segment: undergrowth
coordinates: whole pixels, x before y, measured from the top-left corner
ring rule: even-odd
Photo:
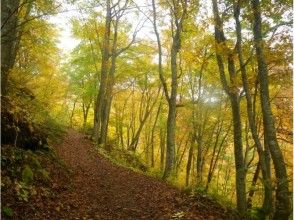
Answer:
[[[22,213],[22,209],[34,211],[32,201],[40,201],[44,198],[55,197],[54,193],[51,189],[53,181],[52,177],[53,173],[57,172],[66,174],[68,171],[63,163],[59,160],[50,146],[53,142],[57,142],[65,133],[65,128],[58,120],[54,119],[47,108],[35,98],[33,94],[16,89],[14,93],[1,99],[1,169],[1,181],[2,201],[1,205],[2,211],[2,219],[8,218],[19,219]]]
[[[97,149],[98,153],[102,155],[109,160],[114,164],[125,167],[132,170],[137,172],[146,173],[148,169],[147,165],[145,165],[143,161],[140,160],[138,156],[134,153],[126,150],[121,149],[117,149],[113,148],[110,152],[106,150],[101,147],[97,147]]]
[[[2,219],[13,217],[15,220],[20,213],[23,207],[30,206],[31,201],[39,201],[44,199],[42,198],[53,198],[57,195],[52,190],[53,179],[52,178],[53,172],[60,172],[67,176],[69,172],[66,167],[57,157],[51,148],[45,151],[41,150],[33,151],[20,148],[9,145],[3,145],[1,151],[1,162],[2,170],[1,174],[2,182],[1,180],[2,202]]]

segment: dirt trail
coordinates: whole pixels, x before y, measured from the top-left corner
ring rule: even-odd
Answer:
[[[61,145],[56,147],[56,151],[66,164],[73,172],[71,176],[71,183],[64,187],[59,188],[59,193],[54,203],[56,204],[56,211],[53,215],[59,219],[107,219],[111,220],[122,219],[126,220],[129,219],[197,219],[228,219],[220,208],[206,207],[204,200],[200,202],[183,195],[176,189],[159,180],[155,179],[115,165],[96,153],[93,146],[89,140],[85,139],[83,135],[73,130],[69,130],[68,134]]]

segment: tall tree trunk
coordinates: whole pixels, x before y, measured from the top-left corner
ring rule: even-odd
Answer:
[[[217,133],[215,138],[214,147],[213,145],[213,150],[210,162],[209,170],[208,173],[207,180],[205,188],[206,193],[208,191],[208,187],[212,178],[213,170],[214,159],[215,160],[218,160],[216,159],[218,158],[215,159],[216,155],[217,146],[218,144],[220,135],[222,130],[223,120],[220,122],[218,119],[218,124]]]
[[[172,39],[171,56],[171,89],[170,96],[168,100],[168,104],[169,110],[168,109],[167,130],[167,134],[166,159],[165,170],[163,175],[163,179],[167,178],[171,175],[174,170],[175,166],[175,139],[176,117],[176,103],[178,83],[177,56],[181,47],[181,38],[183,22],[186,17],[187,13],[187,1],[183,1],[181,5],[182,12],[180,12],[180,6],[179,2],[173,2],[172,10],[174,13],[175,32]]]
[[[261,105],[263,116],[264,132],[272,158],[276,176],[277,180],[276,199],[276,204],[274,216],[274,219],[288,219],[290,212],[290,206],[287,175],[286,168],[283,155],[279,146],[276,135],[276,132],[273,115],[271,109],[269,93],[268,68],[264,54],[263,47],[262,30],[261,9],[259,0],[251,0],[252,8],[254,16],[253,32],[254,36],[254,40],[256,52],[256,56],[258,65],[258,75],[260,86],[260,97]]]
[[[94,131],[93,135],[98,144],[102,143],[101,142],[100,135],[101,130],[102,114],[103,114],[102,110],[102,106],[105,99],[105,97],[107,82],[109,67],[108,66],[110,56],[109,55],[110,50],[109,46],[110,42],[111,17],[111,13],[110,0],[107,0],[106,3],[107,4],[106,13],[105,28],[104,32],[102,48],[101,67],[100,84],[94,111]]]
[[[7,92],[7,84],[10,70],[13,68],[15,61],[17,50],[17,45],[20,38],[18,35],[17,24],[18,26],[18,12],[20,4],[20,0],[3,0],[1,3],[1,94],[6,96]]]
[[[106,27],[109,27],[108,43],[108,49],[112,51],[107,53],[109,59],[111,56],[110,68],[107,68],[107,78],[105,84],[105,88],[104,95],[102,99],[101,113],[101,117],[100,121],[101,125],[99,137],[99,144],[104,145],[106,144],[111,107],[113,96],[113,88],[115,81],[115,76],[114,76],[116,69],[116,60],[119,55],[126,50],[134,43],[135,37],[137,32],[134,33],[132,41],[125,47],[118,50],[117,45],[118,29],[118,25],[120,20],[124,14],[124,13],[127,8],[129,1],[125,1],[123,6],[119,7],[121,1],[120,0],[116,3],[110,2],[109,4],[112,3],[111,7],[108,7],[108,2],[107,3],[107,9],[110,15],[106,17],[106,21],[109,20],[110,22],[109,26],[106,25]],[[111,31],[111,20],[113,24],[113,30],[112,35],[110,33]],[[110,47],[110,41],[112,41],[111,48]],[[111,35],[112,39],[109,38]]]
[[[196,186],[200,187],[202,180],[202,174],[201,170],[202,158],[203,149],[202,148],[202,138],[198,137],[196,141],[197,143],[197,150],[196,167]]]
[[[197,145],[197,149],[196,168],[196,186],[198,186],[199,187],[202,183],[202,166],[203,160],[202,162],[203,154],[203,134],[206,120],[205,118],[203,122],[203,114],[202,91],[201,93],[202,88],[202,84],[204,65],[204,61],[201,66],[200,73],[198,81],[198,95],[197,99],[198,103],[197,108],[197,118],[198,122],[196,122],[194,108],[193,111],[193,118],[194,128],[195,130],[197,126],[197,131],[194,132],[197,133],[196,137]],[[205,48],[205,56],[207,50]],[[192,99],[194,103],[194,96]],[[205,57],[204,60],[205,62]]]
[[[184,155],[185,155],[187,150],[191,148],[188,147],[189,139],[189,137],[187,137],[185,142],[184,143],[184,147],[183,145],[184,149],[183,148],[182,152],[179,156],[179,151],[181,150],[178,150],[177,155],[176,166],[176,170],[175,173],[177,178],[178,174],[178,173],[181,165],[183,161]],[[180,149],[180,146],[179,147]]]
[[[159,33],[157,28],[156,17],[156,13],[155,0],[152,0],[153,14],[153,26],[155,33],[157,41],[159,53],[159,66],[158,64],[160,78],[163,88],[166,99],[168,102],[168,110],[167,129],[167,133],[166,144],[167,142],[166,151],[166,159],[165,170],[163,175],[163,179],[168,178],[172,173],[175,167],[175,144],[176,110],[176,102],[178,82],[177,81],[178,76],[177,71],[177,56],[179,51],[181,47],[181,38],[183,22],[186,17],[187,13],[187,1],[182,1],[182,3],[172,1],[171,10],[173,12],[175,28],[174,33],[172,38],[171,57],[171,88],[170,97],[167,88],[166,82],[163,76],[162,63],[162,52],[160,38]]]
[[[110,115],[111,105],[113,97],[112,92],[113,91],[114,79],[115,63],[113,63],[109,73],[109,75],[107,83],[107,87],[106,91],[102,108],[102,116],[101,123],[100,140],[99,144],[105,145],[104,144],[106,143],[107,139],[108,128]],[[116,61],[112,61],[112,63],[114,62]],[[114,64],[114,68],[113,66]]]
[[[175,133],[176,113],[176,99],[175,97],[172,99],[170,99],[168,114],[167,125],[167,129],[166,148],[166,152],[165,169],[164,173],[163,178],[164,179],[168,178],[172,173],[174,168],[175,162]],[[175,87],[177,85],[174,85],[174,89]]]
[[[189,186],[190,175],[191,169],[192,161],[194,150],[195,137],[192,137],[191,140],[191,142],[189,150],[187,163],[186,170],[186,176],[185,183],[186,187]]]
[[[246,181],[245,183],[246,176],[245,165],[244,167],[242,136],[242,126],[240,112],[240,107],[238,89],[236,84],[236,72],[234,62],[233,54],[230,48],[226,48],[226,39],[223,30],[223,24],[219,14],[217,0],[212,0],[213,5],[213,9],[215,24],[216,55],[218,65],[220,74],[221,81],[224,89],[230,99],[233,119],[234,149],[235,162],[236,176],[236,185],[237,205],[237,209],[241,215],[245,215],[246,211]],[[228,85],[226,78],[223,59],[222,55],[223,49],[227,49],[226,53],[228,64],[228,73],[229,71],[231,85]]]
[[[231,100],[232,112],[233,116],[234,144],[235,168],[236,166],[236,181],[237,201],[237,205],[238,211],[242,214],[240,215],[244,215],[246,211],[246,186],[245,182],[246,178],[246,173],[244,163],[243,155],[242,134],[242,130],[240,112],[240,108],[238,96],[234,95],[229,99]]]
[[[166,131],[165,133],[164,129],[160,128],[160,169],[163,173],[164,169],[164,168],[165,152],[165,145]]]
[[[154,149],[155,151],[154,136],[155,130],[159,115],[161,110],[162,102],[162,97],[161,95],[160,101],[156,114],[154,122],[152,127],[151,136],[151,167],[154,167],[155,160]]]
[[[243,56],[242,48],[241,43],[242,42],[241,25],[239,18],[240,12],[240,1],[238,0],[234,7],[234,14],[236,25],[236,32],[237,38],[236,47],[241,71],[243,86],[245,93],[247,104],[247,112],[249,124],[252,136],[259,155],[259,161],[260,161],[259,165],[261,169],[263,177],[264,193],[264,198],[262,207],[265,214],[269,213],[271,209],[272,199],[271,185],[269,175],[270,170],[267,170],[265,157],[262,145],[258,135],[256,123],[254,116],[252,100],[248,84],[247,73]]]
[[[173,41],[171,51],[171,76],[172,80],[171,85],[171,92],[170,97],[168,101],[168,108],[167,129],[166,152],[166,159],[165,170],[163,175],[163,179],[167,178],[171,175],[174,170],[175,166],[175,139],[176,117],[176,101],[178,84],[177,79],[178,75],[177,74],[177,55],[179,51],[180,47],[180,43],[181,39],[180,40],[181,28],[180,30],[178,26],[175,36],[173,37]]]
[[[116,66],[116,62],[117,54],[116,56],[117,50],[117,45],[118,25],[119,21],[120,20],[116,19],[113,26],[114,31],[113,36],[113,40],[111,54],[111,66],[109,71],[106,89],[102,110],[103,116],[101,120],[101,129],[100,140],[100,144],[105,144],[107,139],[108,127],[112,100],[113,94],[112,96],[115,78],[114,73],[115,75]]]

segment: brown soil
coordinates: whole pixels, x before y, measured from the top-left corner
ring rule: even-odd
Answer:
[[[58,155],[62,159],[72,172],[67,179],[64,175],[53,174],[54,178],[52,189],[55,195],[53,198],[46,198],[36,204],[32,204],[35,208],[35,213],[26,213],[26,219],[106,219],[111,220],[122,219],[124,220],[131,219],[135,220],[140,219],[206,219],[210,220],[215,219],[233,219],[226,210],[211,200],[203,197],[190,197],[182,193],[177,189],[160,180],[140,174],[126,168],[115,165],[108,160],[97,153],[92,143],[81,134],[73,130],[69,130],[62,144],[55,147]]]

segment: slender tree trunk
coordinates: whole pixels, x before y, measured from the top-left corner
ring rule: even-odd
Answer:
[[[186,18],[187,14],[187,1],[182,1],[181,6],[181,13],[180,10],[180,6],[179,2],[173,2],[173,8],[174,14],[175,32],[173,36],[172,42],[171,53],[171,91],[170,96],[168,102],[169,109],[168,113],[167,126],[167,133],[166,160],[165,171],[163,175],[163,179],[167,178],[171,175],[174,170],[175,166],[175,139],[176,117],[176,103],[178,83],[177,56],[181,47],[181,38],[183,23]]]
[[[203,118],[202,106],[201,108],[200,106],[200,116],[198,119],[201,123],[201,125],[199,125],[197,139],[198,152],[197,153],[197,162],[196,167],[197,171],[196,176],[197,176],[196,181],[196,186],[201,187],[203,183],[203,168],[205,163],[205,159],[208,151],[208,146],[210,146],[212,139],[210,139],[204,146],[204,135],[206,127],[208,123],[207,121],[208,119],[208,111],[205,111],[204,116]],[[207,134],[211,137],[212,137],[217,123],[215,123],[213,129],[211,130],[211,134]]]
[[[191,148],[188,148],[189,138],[187,137],[183,147],[184,147],[183,151],[182,151],[181,155],[179,155],[177,160],[176,163],[176,176],[178,176],[178,173],[181,165],[183,161],[184,156],[186,153],[187,149],[189,149]],[[177,155],[179,153],[178,151]]]
[[[240,11],[240,2],[238,1],[234,6],[234,15],[236,23],[236,27],[237,41],[236,45],[238,56],[241,71],[243,86],[247,102],[247,112],[249,123],[250,128],[253,139],[259,155],[260,164],[259,165],[261,169],[263,177],[264,193],[264,199],[262,207],[265,214],[267,214],[271,211],[272,197],[271,186],[269,176],[269,170],[267,170],[265,158],[263,148],[260,140],[258,134],[255,120],[254,115],[252,100],[248,84],[247,73],[244,60],[243,55],[241,44],[242,39],[241,30],[241,24],[239,19]]]
[[[196,168],[196,186],[198,186],[198,188],[201,184],[202,180],[201,181],[202,177],[201,169],[202,157],[203,150],[202,147],[202,141],[200,137],[199,136],[196,140],[197,144],[197,151]]]
[[[101,120],[101,129],[100,140],[100,144],[105,144],[107,138],[108,128],[112,99],[113,88],[115,81],[115,76],[114,76],[116,68],[116,62],[117,54],[116,56],[117,50],[117,45],[118,25],[119,21],[120,20],[116,19],[113,26],[114,30],[112,47],[111,54],[111,66],[109,71],[106,89],[104,100],[102,108],[103,116]]]
[[[186,176],[185,183],[186,187],[189,186],[190,175],[192,162],[193,152],[194,154],[194,149],[195,137],[192,137],[190,146],[189,150],[187,163],[186,170]]]
[[[246,210],[246,186],[245,182],[246,178],[246,173],[244,163],[243,155],[242,134],[241,120],[240,113],[240,107],[238,97],[234,96],[233,96],[229,99],[231,99],[232,111],[233,116],[234,144],[234,154],[235,158],[236,174],[236,180],[237,202],[237,207],[239,212],[243,215],[245,214]]]
[[[167,121],[167,129],[166,148],[166,158],[165,169],[164,173],[163,178],[164,179],[168,178],[172,173],[174,168],[175,162],[175,132],[176,112],[176,101],[175,97],[174,97],[169,104],[168,118]]]
[[[143,114],[142,110],[143,102],[146,101],[146,108],[143,116],[141,116],[140,115],[139,121],[140,123],[138,129],[135,133],[133,137],[130,146],[129,144],[129,149],[133,151],[135,151],[137,147],[140,136],[140,135],[145,124],[148,118],[152,111],[154,106],[156,103],[157,98],[156,97],[154,102],[150,104],[151,100],[151,97],[148,98],[147,101],[143,99],[143,98],[145,91],[142,95],[142,99],[140,105],[140,112],[139,114],[141,115],[141,112]]]
[[[196,113],[195,108],[196,110],[195,103],[196,103],[195,96],[195,82],[196,76],[193,80],[192,76],[193,77],[191,74],[190,83],[191,96],[192,104],[192,120],[191,125],[192,123],[191,139],[190,146],[188,154],[188,158],[186,168],[186,175],[185,184],[187,188],[189,185],[190,178],[191,174],[191,168],[192,168],[192,178],[193,176],[194,169],[191,167],[195,167],[194,166],[193,161],[194,154],[195,142],[197,137],[196,136],[197,123],[196,118]],[[199,92],[199,87],[201,86],[198,86],[198,90]],[[192,72],[191,70],[188,72]],[[200,81],[199,79],[199,83],[200,85]]]
[[[225,150],[226,147],[225,146],[226,140],[231,129],[231,124],[230,124],[227,131],[226,132],[226,133],[223,138],[221,142],[217,153],[216,156],[215,160],[212,167],[211,174],[211,178],[209,182],[207,183],[209,184],[213,176],[213,174],[216,168],[216,166],[218,162],[219,156],[220,158],[220,153]]]
[[[86,128],[87,120],[89,111],[91,104],[91,102],[88,103],[90,104],[85,105],[83,102],[82,106],[83,104],[83,129],[85,132]]]
[[[114,76],[111,76],[111,74],[109,74],[109,80],[107,80],[112,82],[109,82],[111,88],[107,88],[107,91],[105,96],[104,103],[102,111],[102,115],[103,115],[101,122],[100,143],[100,144],[105,145],[107,140],[107,136],[109,123],[110,114],[112,99],[113,99],[112,94],[112,87],[114,83]]]
[[[77,99],[77,97],[74,101],[73,107],[70,118],[70,127],[72,127],[74,114],[74,113],[76,107]]]
[[[255,191],[255,187],[257,182],[261,167],[259,162],[256,167],[256,170],[255,170],[251,184],[251,185],[248,195],[247,202],[247,206],[250,210],[252,207],[252,199]]]
[[[163,171],[164,171],[164,167],[165,155],[165,143],[166,133],[161,127],[160,132],[160,170]]]
[[[100,136],[101,128],[102,114],[103,114],[102,110],[102,106],[105,99],[105,97],[107,82],[109,68],[108,65],[110,56],[109,55],[110,34],[111,24],[111,13],[110,0],[106,1],[107,6],[106,13],[105,28],[104,32],[102,48],[101,67],[100,84],[95,107],[94,112],[94,131],[93,135],[98,144],[102,143],[101,142]]]
[[[116,139],[116,143],[119,147],[120,145],[120,125],[121,123],[119,115],[121,113],[119,113],[117,108],[115,106],[115,125]]]
[[[258,75],[260,86],[260,97],[261,105],[263,116],[264,132],[269,148],[272,158],[274,166],[276,176],[277,180],[276,199],[276,204],[274,216],[274,219],[288,219],[290,212],[290,206],[288,184],[286,168],[283,155],[279,146],[276,136],[276,132],[275,125],[270,103],[269,91],[268,72],[268,68],[264,54],[263,48],[261,12],[261,9],[259,0],[251,0],[252,8],[254,16],[253,32],[254,36],[254,40],[256,52],[256,56],[258,65]]]
[[[220,134],[222,130],[222,126],[223,122],[224,121],[220,122],[220,125],[218,125],[217,133],[215,139],[215,141],[212,154],[211,158],[210,163],[207,179],[206,185],[205,188],[206,193],[208,191],[208,187],[212,178],[213,170],[214,159],[215,160],[218,160],[216,159],[218,158],[215,159],[216,155],[217,146],[219,141]]]
[[[224,172],[225,172],[223,191],[223,195],[229,197],[228,192],[228,184],[230,181],[229,182],[231,175],[231,169],[232,165],[231,162],[231,158],[229,158],[229,160],[227,162],[226,167]]]
[[[192,115],[192,122],[193,132],[191,140],[191,144],[189,149],[187,165],[186,170],[186,186],[190,185],[189,184],[191,165],[193,158],[195,141],[197,140],[198,146],[197,156],[196,163],[196,176],[197,174],[196,181],[196,186],[199,183],[202,176],[203,162],[202,157],[203,159],[202,148],[202,134],[204,127],[201,129],[200,123],[204,124],[206,122],[202,122],[202,91],[203,72],[204,70],[206,61],[208,60],[208,57],[206,57],[207,53],[207,48],[205,48],[204,57],[200,70],[199,74],[198,83],[198,94],[197,101],[195,99],[195,92],[194,88],[196,83],[196,76],[193,81],[192,79],[191,82],[191,99],[193,104]],[[198,103],[197,108],[197,121],[196,118],[196,109],[195,104],[196,102]],[[198,131],[198,135],[196,134],[196,130]],[[197,129],[197,125],[198,123],[198,127]],[[191,78],[193,77],[192,75]]]
[[[233,55],[229,48],[226,47],[226,39],[224,35],[223,28],[223,24],[221,19],[219,15],[217,0],[212,0],[213,5],[213,9],[215,24],[216,55],[218,65],[220,74],[221,81],[225,91],[230,99],[233,119],[234,147],[235,166],[236,172],[236,186],[237,204],[237,208],[239,212],[242,216],[246,214],[246,182],[245,184],[246,177],[246,173],[244,163],[243,155],[242,132],[242,125],[240,113],[240,107],[238,90],[237,85],[235,85],[237,77],[236,74]],[[227,82],[225,72],[223,59],[221,54],[224,47],[227,51],[226,52],[228,64],[228,73],[229,71],[231,85],[229,86]],[[222,45],[222,47],[219,46]]]
[[[178,82],[177,81],[178,76],[177,71],[177,56],[179,51],[181,47],[181,38],[183,22],[186,17],[187,13],[187,1],[183,1],[181,5],[179,2],[172,2],[171,8],[173,12],[175,28],[174,33],[172,38],[171,57],[171,88],[170,97],[169,95],[164,77],[163,78],[162,61],[162,55],[161,44],[158,29],[157,30],[155,0],[152,0],[153,12],[153,25],[157,41],[159,52],[159,74],[160,78],[163,88],[166,99],[168,102],[168,110],[167,129],[167,133],[166,144],[167,142],[166,151],[166,159],[165,170],[163,175],[163,179],[167,178],[171,175],[174,170],[175,166],[175,139],[176,117],[176,102]]]
[[[155,149],[154,142],[154,136],[155,130],[159,115],[161,110],[162,102],[162,95],[161,98],[159,106],[157,110],[154,122],[152,127],[151,136],[151,167],[154,167],[155,158],[154,157],[154,147]]]
[[[196,137],[197,145],[197,149],[196,168],[196,186],[201,186],[202,182],[202,178],[203,150],[203,135],[204,129],[206,125],[206,117],[203,121],[203,112],[202,91],[201,93],[202,87],[203,73],[204,65],[204,61],[201,66],[199,79],[198,80],[198,94],[197,117],[198,123],[196,123],[196,119],[194,117],[193,121],[193,122],[197,124],[194,126],[194,130],[197,126],[197,133]],[[193,113],[193,117],[196,114],[194,113]],[[206,55],[206,51],[205,49],[205,53]]]
[[[140,123],[139,127],[131,141],[130,146],[129,144],[129,149],[132,151],[136,151],[137,146],[139,141],[140,136],[145,123],[148,117],[149,116],[145,117],[144,117],[143,121]]]

